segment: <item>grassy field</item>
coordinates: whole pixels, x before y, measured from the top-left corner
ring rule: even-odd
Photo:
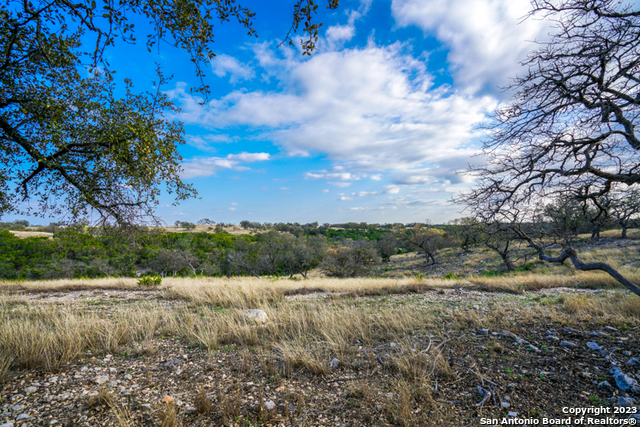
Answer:
[[[479,425],[480,418],[502,418],[511,411],[530,419],[562,416],[562,407],[609,405],[623,395],[609,372],[613,361],[623,366],[632,357],[639,357],[640,298],[619,287],[605,274],[535,264],[531,269],[503,275],[469,275],[463,279],[417,274],[407,267],[405,275],[392,278],[329,279],[317,276],[304,280],[269,278],[165,278],[160,287],[141,287],[135,279],[116,279],[0,282],[0,422],[73,425],[160,426],[362,426]],[[608,260],[633,279],[639,282],[637,246],[611,243],[583,249],[583,259]],[[462,271],[474,263],[497,263],[492,254],[478,250],[468,255],[457,255],[457,265],[444,252],[443,261]],[[268,319],[261,324],[245,316],[246,309],[263,309]],[[594,341],[605,349],[599,352],[590,350],[586,343]],[[608,380],[614,389],[599,388],[598,383]],[[404,254],[391,262],[409,262]],[[560,341],[570,341],[575,347],[560,346]],[[632,369],[627,374],[640,378]],[[29,417],[17,420],[21,412]]]

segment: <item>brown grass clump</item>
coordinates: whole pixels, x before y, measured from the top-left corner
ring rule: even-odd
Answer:
[[[114,404],[115,400],[113,394],[106,388],[101,388],[98,393],[98,394],[89,398],[86,403],[89,408],[94,408],[100,406],[105,406],[111,408]]]
[[[282,353],[285,360],[285,364],[295,368],[302,369],[314,376],[323,376],[329,374],[328,357],[323,354],[320,348],[306,348],[299,345],[292,345],[283,343],[276,346],[277,349]]]
[[[597,296],[585,295],[562,295],[562,310],[570,314],[588,318],[592,317],[598,320],[598,322],[623,322],[627,319],[640,319],[640,298],[626,293],[618,292],[611,294],[608,293]]]
[[[241,414],[241,409],[240,405],[241,397],[240,383],[236,382],[223,393],[218,392],[219,404],[218,409],[225,423],[232,421]]]
[[[205,389],[201,387],[198,391],[194,399],[194,406],[198,414],[209,414],[212,409],[212,400],[207,395]]]
[[[157,411],[157,415],[160,422],[160,427],[178,427],[183,426],[178,416],[178,410],[176,404],[173,402],[169,403],[163,403],[161,408]]]
[[[6,377],[8,373],[10,367],[14,359],[14,356],[6,354],[0,354],[0,383],[4,382],[4,380]]]
[[[130,410],[126,407],[122,407],[117,405],[112,405],[111,410],[116,421],[116,425],[119,427],[135,427],[137,423],[134,421],[133,416]]]

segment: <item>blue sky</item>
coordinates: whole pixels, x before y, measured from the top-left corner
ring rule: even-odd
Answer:
[[[476,156],[483,133],[477,128],[488,120],[488,115],[511,94],[500,89],[524,69],[518,64],[534,46],[533,40],[545,40],[550,24],[537,20],[521,20],[529,9],[529,0],[342,0],[337,11],[321,10],[317,17],[323,24],[316,53],[310,57],[289,46],[277,47],[291,25],[292,1],[268,2],[246,0],[240,3],[254,11],[258,38],[248,37],[240,26],[231,22],[217,27],[213,58],[205,79],[212,92],[205,106],[188,89],[199,84],[187,55],[164,44],[148,55],[144,46],[117,45],[107,54],[117,76],[130,76],[139,90],[151,89],[156,61],[174,78],[165,90],[183,111],[171,118],[185,122],[187,144],[179,149],[184,158],[183,179],[195,185],[201,198],[172,206],[170,197],[164,197],[156,213],[167,223],[198,220],[205,217],[218,222],[238,222],[245,219],[262,222],[409,222],[431,220],[438,224],[460,216],[461,208],[448,202],[453,195],[468,188],[473,182],[456,172],[483,160]]]

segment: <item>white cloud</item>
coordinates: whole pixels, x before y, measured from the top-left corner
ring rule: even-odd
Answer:
[[[242,63],[233,57],[225,54],[219,54],[210,60],[212,72],[219,77],[223,77],[229,74],[230,76],[229,82],[233,84],[242,80],[249,80],[256,76],[254,70],[251,66]]]
[[[464,86],[472,92],[485,88],[498,95],[500,91],[497,87],[506,87],[517,74],[522,75],[526,70],[518,64],[526,58],[527,53],[536,47],[532,40],[546,40],[550,27],[548,22],[537,19],[522,19],[531,9],[530,0],[393,0],[391,8],[397,24],[401,26],[415,25],[427,33],[432,33],[449,48],[448,61],[455,76],[456,83]]]
[[[327,189],[322,190],[323,193],[327,193],[330,191]]]
[[[281,187],[278,189],[283,190],[288,190],[291,188],[289,187]]]
[[[215,151],[216,149],[215,144],[222,143],[229,143],[234,142],[234,138],[230,137],[229,135],[219,134],[210,134],[206,135],[186,135],[186,140],[187,144],[197,148],[202,151]]]
[[[347,181],[348,180],[359,180],[360,177],[351,173],[347,172],[330,172],[323,170],[324,171],[313,172],[309,172],[305,173],[305,179],[331,179]]]
[[[264,161],[270,159],[270,153],[253,153],[243,152],[238,154],[231,154],[227,156],[228,159],[235,160],[242,162],[247,162]]]
[[[168,94],[181,104],[182,111],[176,118],[188,124],[199,124],[219,131],[238,126],[262,130],[260,137],[274,142],[289,155],[306,156],[321,153],[341,167],[330,170],[307,172],[306,179],[332,179],[331,185],[347,187],[337,181],[353,181],[364,178],[379,179],[381,171],[389,171],[393,174],[408,175],[414,170],[421,174],[427,168],[435,182],[453,182],[456,170],[464,169],[473,150],[471,142],[481,134],[475,129],[498,104],[491,96],[476,97],[446,88],[432,89],[431,78],[423,62],[406,53],[403,44],[381,47],[370,44],[364,48],[319,53],[305,62],[297,57],[279,58],[274,53],[269,57],[261,46],[261,60],[280,82],[281,92],[235,91],[221,98],[212,100],[205,106],[199,106],[181,84]]]
[[[352,183],[350,182],[328,182],[328,184],[332,185],[339,188],[346,188],[352,185]]]
[[[345,42],[351,40],[355,34],[355,27],[352,25],[336,25],[328,28],[326,32],[326,38],[331,50],[334,50]]]
[[[204,177],[214,175],[217,171],[225,169],[230,169],[238,171],[248,170],[249,168],[238,165],[242,163],[270,160],[270,153],[251,153],[243,152],[238,154],[230,154],[225,157],[198,157],[188,160],[183,163],[183,171],[181,176],[186,179],[198,177]]]
[[[387,194],[395,194],[399,193],[400,189],[400,187],[393,185],[389,185],[391,186],[387,186],[386,190],[384,192]]]
[[[341,201],[346,201],[353,200],[353,197],[347,196],[342,196],[338,199]]]
[[[356,194],[360,197],[376,195],[382,194],[381,193],[376,191],[374,192],[361,191]]]

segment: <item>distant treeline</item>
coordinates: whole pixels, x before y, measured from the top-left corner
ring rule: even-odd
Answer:
[[[353,276],[364,273],[367,268],[380,259],[378,242],[369,230],[362,232],[368,238],[360,238],[351,232],[345,234],[356,238],[352,240],[339,240],[340,233],[334,233],[332,243],[322,234],[294,234],[272,230],[267,232],[248,235],[202,232],[185,233],[138,230],[134,242],[122,235],[100,235],[94,228],[91,233],[68,229],[62,229],[54,234],[53,238],[43,237],[18,238],[9,231],[0,230],[0,279],[28,279],[93,278],[111,276],[137,276],[143,274],[159,274],[165,276],[186,276],[195,275],[218,276],[251,275],[306,275],[309,270],[319,266],[324,260],[327,274],[341,276]]]
[[[422,252],[429,263],[438,263],[438,252],[444,247],[457,247],[468,253],[478,246],[489,248],[502,258],[505,270],[514,270],[513,254],[526,244],[513,229],[514,224],[531,235],[564,245],[578,239],[579,234],[590,233],[592,241],[599,239],[601,231],[613,228],[621,229],[621,238],[627,238],[627,229],[639,226],[640,204],[637,197],[626,198],[620,209],[613,205],[604,213],[586,209],[575,199],[559,197],[541,208],[536,222],[516,224],[483,221],[472,218],[456,219],[444,225],[433,225],[429,222],[406,224],[372,224],[351,222],[342,224],[261,223],[244,221],[239,224],[251,234],[231,234],[225,231],[226,224],[203,219],[197,225],[207,225],[207,231],[195,232],[196,224],[178,221],[175,225],[191,232],[166,232],[159,228],[138,227],[126,232],[109,232],[82,222],[69,225],[53,224],[31,228],[26,220],[0,224],[0,256],[0,279],[44,279],[116,276],[138,276],[142,274],[159,274],[165,276],[184,276],[195,275],[218,276],[251,275],[306,276],[309,270],[319,267],[330,276],[351,277],[367,273],[373,264],[381,260],[388,261],[392,255],[412,251]],[[28,226],[29,230],[53,232],[53,238],[42,237],[18,238],[7,230],[26,230]]]

